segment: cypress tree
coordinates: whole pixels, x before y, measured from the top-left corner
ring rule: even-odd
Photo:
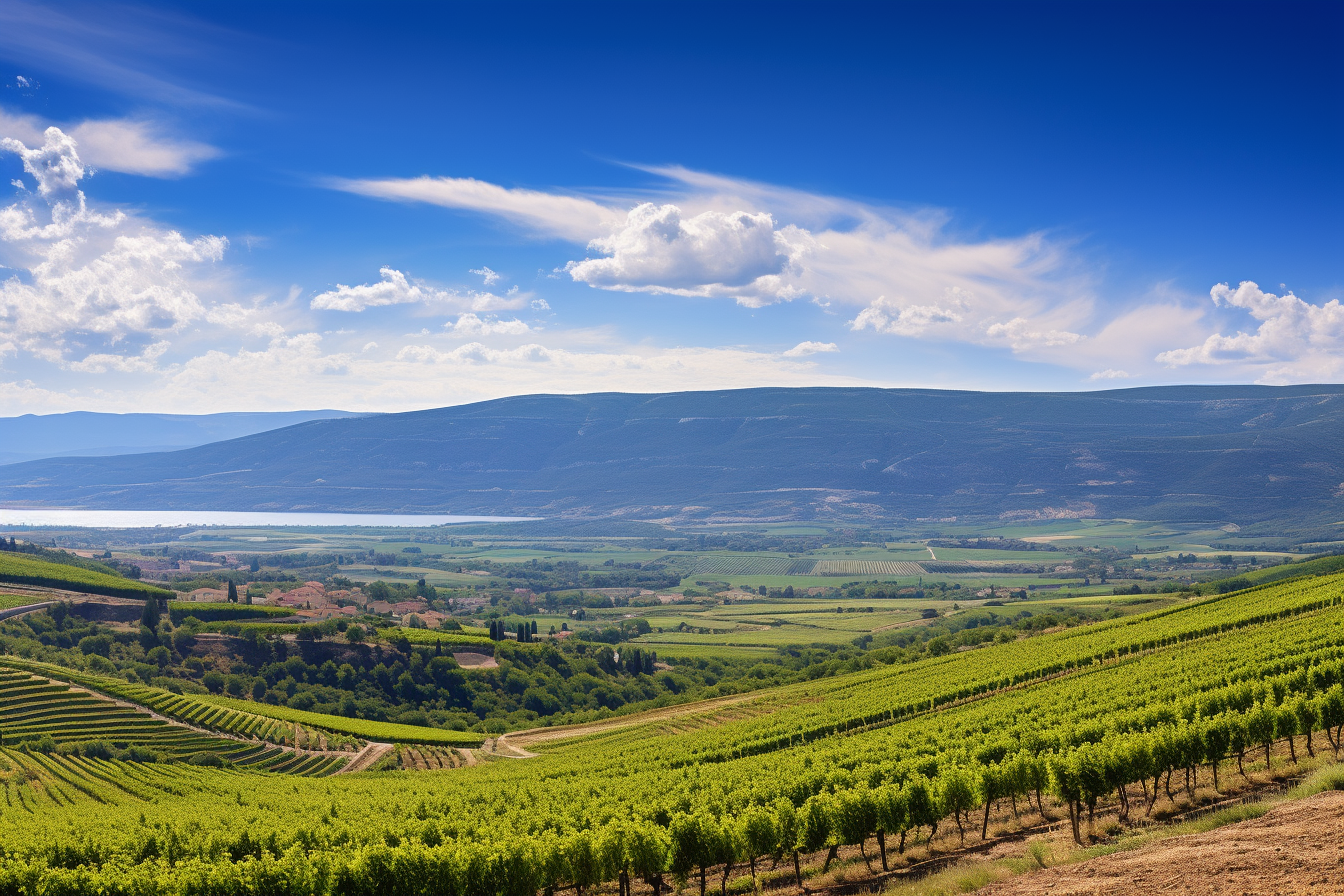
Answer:
[[[229,581],[227,585],[227,599],[229,602],[236,603],[238,602],[238,592],[236,584],[232,581]]]
[[[160,620],[160,612],[158,598],[151,597],[146,600],[142,616],[141,624],[152,630],[156,630]]]

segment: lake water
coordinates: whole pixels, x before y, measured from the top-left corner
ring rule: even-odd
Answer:
[[[422,527],[470,523],[531,521],[539,518],[426,514],[318,513],[284,512],[171,510],[167,511],[22,508],[0,508],[0,526],[58,526],[100,528],[140,528],[188,526],[255,527]]]

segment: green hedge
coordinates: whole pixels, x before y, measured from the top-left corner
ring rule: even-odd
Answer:
[[[226,621],[259,620],[293,616],[295,612],[289,608],[221,602],[197,602],[173,601],[169,604],[169,614],[174,625],[178,625],[190,615],[203,622]]]
[[[485,736],[477,733],[351,718],[214,695],[193,695],[193,699],[301,725],[375,741],[404,743],[461,746],[479,746]]]
[[[92,594],[142,599],[152,596],[164,599],[175,597],[175,592],[133,580],[72,566],[48,562],[9,552],[0,552],[0,582],[51,587]]]

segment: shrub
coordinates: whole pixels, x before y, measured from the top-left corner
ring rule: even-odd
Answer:
[[[94,759],[110,760],[117,754],[113,748],[112,744],[105,740],[92,740],[82,744],[81,753],[85,758]]]
[[[151,763],[161,761],[161,756],[151,749],[142,745],[133,745],[116,753],[116,758],[121,761]]]
[[[204,751],[193,754],[186,759],[186,762],[192,765],[213,768],[222,768],[226,766],[226,760],[218,753],[211,751]]]
[[[105,658],[109,656],[112,645],[114,641],[111,634],[105,634],[92,635],[81,638],[78,643],[78,649],[85,655],[97,655]]]

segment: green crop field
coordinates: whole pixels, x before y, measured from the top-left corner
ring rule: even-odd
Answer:
[[[0,552],[0,582],[51,587],[86,593],[143,599],[152,596],[166,599],[173,597],[174,593],[162,588],[88,569],[49,562],[9,552]]]
[[[187,760],[202,754],[214,754],[235,765],[281,772],[325,775],[338,770],[349,758],[336,754],[287,750],[261,740],[225,738],[202,733],[158,719],[141,710],[116,704],[95,694],[71,688],[67,683],[34,675],[28,671],[0,666],[0,743],[38,745],[47,737],[58,752],[65,747],[98,742],[117,752],[138,748],[170,759]]]
[[[623,721],[622,727],[580,726],[566,739],[516,741],[538,757],[495,761],[443,773],[352,775],[318,781],[239,770],[217,774],[185,768],[172,789],[138,792],[104,783],[109,766],[74,757],[4,754],[6,793],[32,811],[0,811],[0,838],[9,852],[0,874],[4,886],[73,893],[140,890],[183,895],[226,885],[232,893],[340,896],[368,893],[520,894],[612,880],[626,867],[638,881],[697,876],[700,868],[776,854],[819,854],[831,846],[868,843],[870,857],[919,830],[977,843],[983,823],[1013,824],[1004,801],[1054,800],[1081,829],[1096,803],[1138,801],[1140,789],[1157,802],[1162,775],[1194,771],[1203,788],[1220,767],[1224,780],[1289,760],[1282,747],[1329,752],[1344,728],[1344,574],[1282,583],[1179,603],[1152,612],[905,664],[877,667],[745,695],[669,717],[661,711]],[[181,849],[177,854],[145,854],[146,832]],[[64,844],[61,864],[48,860],[56,843]],[[275,839],[257,846],[257,830]]]
[[[0,610],[5,610],[37,603],[43,602],[43,597],[28,594],[0,594]]]
[[[467,732],[337,716],[214,695],[202,695],[195,699],[224,708],[253,713],[303,726],[374,741],[400,743],[457,746],[479,745],[482,735]]]

